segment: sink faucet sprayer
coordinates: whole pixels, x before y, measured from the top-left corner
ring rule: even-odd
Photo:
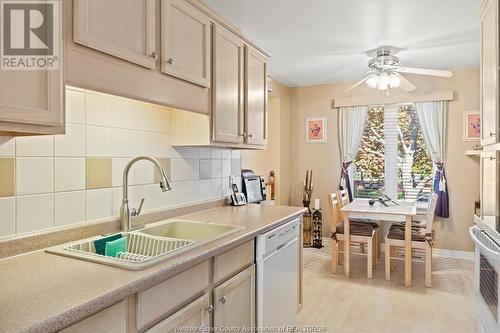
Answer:
[[[144,201],[144,197],[141,201],[138,209],[132,208],[129,207],[128,192],[128,176],[130,169],[134,163],[140,160],[148,160],[154,164],[158,169],[160,173],[161,178],[160,185],[162,192],[166,191],[171,190],[171,186],[169,181],[166,176],[165,172],[159,161],[155,158],[150,156],[145,155],[143,156],[138,156],[133,159],[125,166],[123,174],[123,196],[122,203],[120,211],[121,231],[127,231],[131,229],[131,221],[132,216],[136,216],[140,214]]]

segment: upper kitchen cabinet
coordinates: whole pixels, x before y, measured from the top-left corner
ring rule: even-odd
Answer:
[[[245,137],[246,143],[256,145],[266,145],[267,141],[267,66],[266,68],[267,57],[255,49],[250,46],[245,46],[245,61]]]
[[[480,67],[481,79],[481,145],[488,145],[498,143],[499,111],[499,97],[498,99],[499,90],[498,86],[499,56],[498,50],[499,36],[498,31],[499,27],[498,22],[498,0],[484,0],[481,7],[481,63]]]
[[[65,127],[64,88],[63,74],[64,56],[62,45],[62,25],[59,20],[60,25],[54,28],[54,39],[49,36],[40,43],[47,43],[48,53],[39,59],[52,60],[55,66],[50,68],[46,66],[39,68],[21,69],[19,64],[21,60],[28,64],[29,62],[24,55],[12,55],[12,62],[9,55],[3,58],[4,64],[7,60],[17,68],[0,68],[0,136],[5,136],[49,134],[55,134],[64,133]],[[35,56],[30,53],[29,59]],[[37,60],[37,64],[45,64],[43,63]],[[53,55],[49,54],[52,49]]]
[[[185,0],[162,0],[161,5],[161,68],[162,72],[188,81],[206,87],[210,87],[210,18]]]
[[[74,28],[73,33],[75,42],[97,50],[148,68],[154,68],[158,55],[155,51],[155,0],[74,0]]]
[[[215,24],[213,27],[213,50],[212,103],[213,140],[218,142],[235,143],[243,143],[246,135],[243,131],[244,127],[244,44],[241,38],[221,25]]]

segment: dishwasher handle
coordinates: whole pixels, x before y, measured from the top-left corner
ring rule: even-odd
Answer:
[[[262,260],[266,260],[270,258],[284,250],[289,247],[292,246],[298,242],[298,237],[296,237],[286,242],[281,244],[275,248],[271,250],[263,255],[262,256]]]

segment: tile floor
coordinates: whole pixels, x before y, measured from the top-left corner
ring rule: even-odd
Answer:
[[[396,269],[392,274],[392,281],[384,281],[384,265],[383,258],[375,268],[372,281],[366,278],[366,257],[354,256],[351,262],[352,277],[348,280],[343,274],[343,269],[341,265],[337,275],[330,274],[330,241],[326,240],[324,249],[304,249],[304,305],[298,317],[298,325],[324,326],[324,332],[335,333],[377,333],[388,332],[409,333],[413,332],[424,333],[470,333],[477,332],[475,311],[473,301],[473,261],[439,257],[433,257],[433,288],[424,288],[424,265],[419,263],[413,263],[413,288],[404,288],[403,262],[398,262]]]

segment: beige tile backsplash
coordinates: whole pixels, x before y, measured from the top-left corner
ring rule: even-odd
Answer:
[[[144,210],[164,208],[227,196],[229,191],[229,175],[239,176],[241,165],[241,152],[216,148],[170,147],[170,110],[164,107],[77,88],[66,88],[66,116],[67,122],[66,135],[22,137],[12,138],[0,136],[0,238],[39,231],[118,215],[123,191],[123,168],[132,157],[145,154],[158,158],[172,182],[172,191],[162,193],[158,185],[159,175],[151,163],[139,162],[129,172],[129,198],[134,207],[145,197]]]

